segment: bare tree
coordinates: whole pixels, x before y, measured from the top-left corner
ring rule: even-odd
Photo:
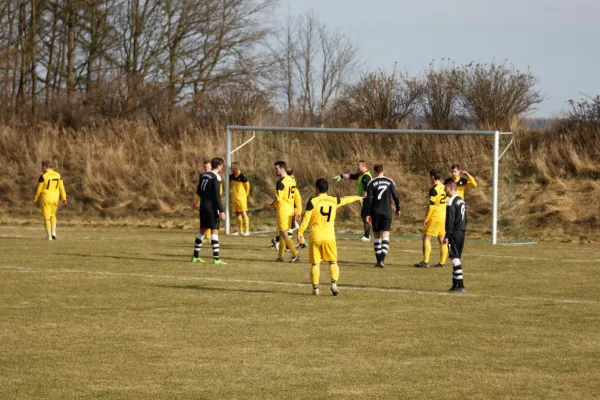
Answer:
[[[15,56],[17,54],[14,48],[15,39],[14,38],[16,19],[16,2],[13,0],[8,0],[0,5],[0,60],[2,63],[2,82],[3,86],[2,93],[2,102],[6,108],[10,105],[14,91],[14,85],[12,77],[14,76]]]
[[[208,91],[232,84],[246,84],[263,74],[270,60],[261,53],[259,47],[265,40],[270,30],[264,19],[277,0],[4,0],[0,5],[0,94],[4,105],[20,111],[25,106],[31,106],[32,115],[36,118],[39,95],[43,94],[47,108],[60,107],[60,99],[64,92],[67,106],[65,110],[93,106],[103,96],[113,96],[106,90],[116,90],[127,100],[123,112],[133,112],[141,103],[140,96],[144,97],[144,103],[163,94],[170,109],[181,102],[201,103]],[[79,93],[88,93],[81,104],[74,101]],[[147,86],[152,95],[141,93]]]
[[[189,47],[185,62],[191,66],[185,70],[185,75],[190,77],[190,82],[193,90],[194,102],[201,102],[207,91],[218,87],[226,83],[237,82],[245,82],[248,78],[257,74],[265,65],[262,55],[256,51],[255,46],[265,39],[270,30],[262,24],[261,17],[274,6],[276,0],[209,0],[205,6],[203,22],[194,36],[198,45]]]
[[[288,115],[292,115],[292,110],[297,111],[301,118],[287,123],[300,124],[321,125],[325,122],[331,101],[338,93],[342,86],[354,73],[358,64],[358,47],[344,34],[340,31],[332,31],[324,24],[319,21],[313,10],[296,18],[289,16],[286,24],[277,36],[278,45],[272,50],[278,63],[279,72],[276,76],[280,83],[276,86],[285,97]]]

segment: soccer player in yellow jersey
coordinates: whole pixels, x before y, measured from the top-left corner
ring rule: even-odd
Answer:
[[[425,230],[423,238],[423,261],[413,265],[418,268],[428,268],[431,249],[431,237],[437,237],[440,245],[440,262],[434,267],[443,267],[448,255],[448,246],[444,244],[445,228],[446,206],[446,196],[444,186],[440,180],[441,172],[435,169],[430,171],[430,179],[433,186],[429,191],[429,204],[428,209],[423,226]]]
[[[247,199],[250,192],[250,184],[246,176],[240,171],[238,162],[233,162],[231,165],[231,173],[229,178],[231,183],[232,197],[232,210],[236,215],[238,232],[233,234],[245,235],[249,235],[249,218],[247,213],[248,209]],[[244,224],[246,228],[244,232]]]
[[[296,179],[291,168],[286,168],[286,172],[288,176],[294,180],[294,184],[295,188],[294,193],[294,212],[295,216],[292,222],[292,228],[288,232],[288,236],[292,237],[293,231],[299,227],[298,222],[300,218],[302,211],[302,200],[300,192],[297,187]],[[279,250],[280,235],[278,230],[275,237],[276,238],[271,239],[272,246],[270,248],[274,249]],[[306,243],[302,242],[298,244],[298,248],[306,248]]]
[[[334,222],[335,222],[337,208],[361,200],[361,196],[334,197],[327,194],[329,184],[326,179],[321,178],[316,181],[316,196],[311,198],[307,203],[305,213],[300,227],[298,231],[298,241],[304,241],[303,235],[306,229],[310,227],[309,247],[309,261],[311,264],[311,281],[313,289],[313,295],[319,295],[320,269],[320,264],[322,260],[329,262],[329,269],[331,280],[331,290],[333,295],[336,296],[340,293],[337,284],[339,277],[339,267],[337,263],[337,251]]]
[[[42,161],[41,166],[42,174],[39,179],[33,202],[35,204],[40,201],[41,214],[44,219],[44,223],[47,234],[47,240],[56,240],[56,213],[60,196],[63,205],[67,203],[67,198],[62,177],[58,172],[52,169],[52,164],[48,161]]]
[[[286,247],[290,249],[292,256],[290,262],[295,262],[301,259],[288,232],[292,228],[295,215],[294,210],[294,195],[296,190],[295,181],[287,174],[285,161],[278,161],[274,164],[275,172],[281,178],[277,181],[276,188],[276,198],[270,207],[277,209],[277,227],[280,236],[279,257],[275,260],[282,263]]]
[[[456,194],[460,196],[464,201],[466,189],[477,187],[477,183],[474,177],[466,171],[461,171],[459,164],[453,164],[450,171],[451,173],[451,178],[453,179],[457,186]],[[460,177],[461,174],[466,177]]]

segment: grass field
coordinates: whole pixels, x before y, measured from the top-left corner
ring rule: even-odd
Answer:
[[[463,260],[467,294],[449,295],[451,268],[418,270],[410,265],[421,260],[419,241],[393,239],[385,270],[372,267],[372,244],[349,238],[339,238],[341,296],[333,297],[327,289],[328,267],[322,266],[322,296],[311,296],[306,249],[300,264],[275,263],[268,236],[223,237],[221,254],[228,266],[189,263],[195,232],[178,230],[110,229],[62,229],[58,242],[44,242],[42,228],[1,226],[0,231],[0,399],[81,398],[147,399],[151,398],[362,399],[371,398],[414,399],[595,399],[600,395],[600,261],[593,245],[539,244],[532,246],[493,246],[479,242],[467,242]],[[438,261],[435,245],[431,262]]]

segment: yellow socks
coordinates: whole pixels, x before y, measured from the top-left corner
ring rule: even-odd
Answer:
[[[280,237],[279,245],[278,256],[279,258],[283,258],[284,256],[287,243],[281,238]]]
[[[51,228],[52,236],[56,236],[56,229],[57,221],[56,216],[52,216],[50,220],[51,222]]]
[[[332,280],[333,281],[337,282],[339,279],[339,267],[337,263],[331,263],[329,267],[330,276]]]
[[[314,287],[319,285],[320,275],[320,265],[312,265],[311,268],[311,282],[313,286]]]
[[[243,219],[242,215],[238,215],[236,219],[237,220],[237,224],[238,232],[242,233],[243,231]]]
[[[50,217],[46,217],[48,218],[44,218],[44,225],[47,233],[47,237],[50,238],[52,237],[52,230],[51,228],[52,226]]]
[[[444,244],[440,246],[440,264],[444,265],[446,261],[448,256],[448,245]]]
[[[292,254],[294,257],[298,255],[298,253],[293,242],[292,238],[288,236],[288,237],[285,241],[286,245],[290,250]],[[281,248],[281,244],[280,242],[280,246]]]
[[[249,220],[249,215],[248,217],[247,215],[243,217],[245,226],[246,228],[245,232],[249,233],[250,229],[248,228],[250,227]]]
[[[429,263],[430,256],[431,252],[431,244],[430,240],[424,240],[423,245],[423,249],[424,261],[425,263]]]

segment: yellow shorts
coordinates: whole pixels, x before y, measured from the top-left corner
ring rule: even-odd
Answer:
[[[246,212],[248,211],[247,198],[243,198],[241,199],[234,199],[232,202],[232,211],[235,213],[241,213]]]
[[[58,201],[40,201],[41,216],[46,218],[51,217],[56,215],[56,213],[58,206]]]
[[[310,240],[309,247],[309,262],[313,265],[317,265],[323,260],[330,262],[337,262],[337,250],[336,241],[334,240],[319,241],[317,242]]]
[[[277,227],[278,231],[283,232],[281,231],[286,232],[292,229],[294,216],[280,215],[279,213],[277,216]]]
[[[429,224],[425,230],[425,235],[433,237],[444,236],[445,234],[445,220],[435,219],[429,222]]]

